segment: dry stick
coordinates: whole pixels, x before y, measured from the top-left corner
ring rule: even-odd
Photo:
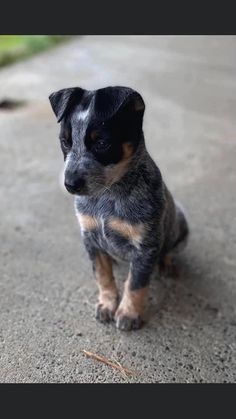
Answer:
[[[93,353],[85,350],[82,350],[87,356],[111,366],[112,367],[119,370],[120,372],[124,372],[128,375],[135,375],[135,372],[132,371],[128,369],[123,367],[120,365],[116,364],[104,357]]]
[[[131,375],[135,375],[136,373],[133,371],[127,370],[130,372],[127,374],[124,367],[116,360],[113,361],[120,367],[120,369],[121,373],[125,376]]]

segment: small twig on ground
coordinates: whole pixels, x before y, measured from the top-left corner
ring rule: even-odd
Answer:
[[[111,361],[104,357],[88,351],[84,350],[82,350],[83,353],[89,357],[104,363],[114,368],[127,375],[135,375],[135,372],[123,367],[118,363],[117,364]]]

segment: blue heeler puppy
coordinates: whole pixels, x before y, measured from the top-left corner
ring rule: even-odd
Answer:
[[[162,178],[160,171],[146,150],[142,126],[145,104],[140,94],[130,88],[117,86],[102,88],[93,92],[78,87],[63,89],[50,95],[49,97],[52,108],[61,126],[59,135],[65,162],[65,188],[75,196],[75,208],[81,230],[84,243],[92,263],[99,291],[99,297],[96,309],[96,318],[102,322],[106,322],[115,319],[117,328],[124,330],[139,329],[143,323],[143,311],[151,274],[156,264],[162,262],[166,256],[177,249],[179,245],[185,243],[188,235],[188,227],[184,214],[181,209],[174,201]],[[120,301],[112,270],[112,263],[117,260],[127,260],[130,264],[128,277],[125,283],[123,295]]]

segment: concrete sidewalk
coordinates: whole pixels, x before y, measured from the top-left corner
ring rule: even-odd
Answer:
[[[0,98],[25,99],[25,105],[14,110],[0,110],[0,188],[1,210],[0,287],[0,382],[236,382],[236,153],[236,37],[134,36],[91,37],[81,37],[29,60],[0,70]],[[103,325],[96,322],[94,313],[97,291],[90,264],[82,244],[73,208],[73,198],[62,191],[59,185],[59,174],[64,164],[57,138],[59,130],[47,99],[49,93],[63,87],[76,86],[92,89],[110,85],[127,85],[138,90],[146,102],[144,129],[148,149],[160,168],[169,188],[187,209],[191,230],[191,241],[179,260],[182,274],[179,278],[154,278],[151,286],[148,324],[141,331],[126,333],[116,330],[114,325]],[[108,366],[87,358],[82,352],[83,349],[102,355],[137,372],[136,376],[129,378]],[[115,270],[121,287],[127,273],[125,266]]]

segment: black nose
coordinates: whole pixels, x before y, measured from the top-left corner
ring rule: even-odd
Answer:
[[[68,191],[73,194],[75,193],[79,193],[80,192],[84,189],[85,185],[85,179],[83,178],[72,178],[68,179],[65,179],[65,186]]]

